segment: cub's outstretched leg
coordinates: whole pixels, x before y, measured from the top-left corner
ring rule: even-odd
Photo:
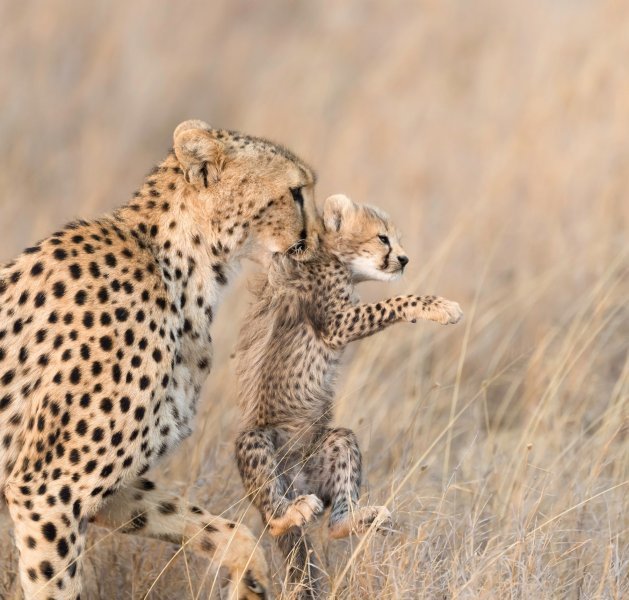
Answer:
[[[93,519],[97,524],[126,533],[136,534],[185,545],[193,551],[206,557],[217,567],[224,566],[229,570],[229,580],[225,594],[227,598],[250,599],[266,598],[265,592],[269,587],[266,561],[257,540],[247,528],[232,521],[212,515],[200,507],[191,505],[183,499],[158,490],[152,481],[142,478],[117,493],[100,511]]]
[[[378,529],[390,528],[391,522],[390,512],[384,507],[370,506],[359,507],[358,503],[362,474],[361,454],[356,436],[350,429],[336,428],[329,430],[318,445],[316,453],[308,463],[308,478],[310,484],[331,510],[329,524],[331,538],[343,538],[353,533],[357,534],[364,533],[376,520]]]
[[[332,320],[326,326],[325,341],[332,348],[342,349],[350,343],[375,334],[396,323],[404,321],[414,323],[418,320],[424,320],[433,321],[444,325],[457,323],[463,314],[458,303],[437,296],[418,296],[411,295],[392,298],[369,304],[360,304],[335,313]]]
[[[322,511],[323,505],[320,499],[313,494],[297,496],[291,486],[288,475],[282,472],[281,460],[284,449],[276,449],[274,430],[270,428],[258,428],[242,431],[236,441],[236,458],[241,477],[247,493],[260,512],[272,535],[276,537],[295,527],[301,527]]]

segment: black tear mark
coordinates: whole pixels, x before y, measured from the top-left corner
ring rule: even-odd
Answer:
[[[390,256],[392,249],[389,243],[387,253],[384,258],[383,263],[382,270],[386,270],[389,266],[389,262]]]
[[[200,172],[203,177],[204,187],[208,189],[208,165],[207,161],[204,161],[201,166],[200,171]]]

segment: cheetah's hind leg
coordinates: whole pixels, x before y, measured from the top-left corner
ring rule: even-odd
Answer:
[[[380,506],[370,506],[358,507],[356,506],[345,514],[344,518],[330,525],[329,531],[331,539],[338,539],[346,537],[352,534],[360,535],[366,533],[375,522],[375,531],[384,533],[392,528],[392,520],[390,511],[386,507]]]

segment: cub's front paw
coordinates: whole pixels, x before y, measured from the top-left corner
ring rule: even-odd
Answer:
[[[276,537],[285,533],[293,527],[302,527],[314,517],[322,512],[323,508],[323,503],[315,494],[298,496],[291,502],[282,516],[269,520],[268,525],[269,531],[272,536]]]
[[[441,319],[438,322],[442,324],[456,324],[462,317],[463,313],[458,303],[444,299],[440,299],[441,301],[439,306],[439,310],[442,315]]]
[[[418,320],[428,320],[443,324],[453,324],[459,321],[463,313],[458,303],[440,297],[432,296],[423,296],[412,301],[409,306],[405,308],[408,320],[414,323]]]

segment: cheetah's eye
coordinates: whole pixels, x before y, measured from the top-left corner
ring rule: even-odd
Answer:
[[[388,246],[390,245],[390,241],[387,235],[378,235],[379,240],[384,244]]]
[[[303,208],[304,201],[302,193],[302,189],[303,188],[300,187],[296,188],[290,188],[291,193],[294,201],[302,208]]]

